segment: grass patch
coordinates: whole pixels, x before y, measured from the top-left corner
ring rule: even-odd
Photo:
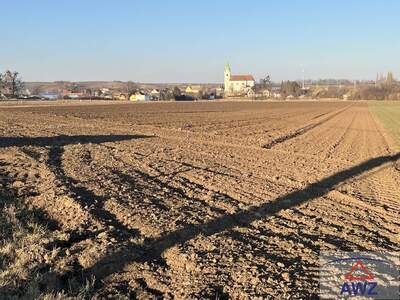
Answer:
[[[386,128],[390,133],[393,137],[397,143],[399,150],[400,148],[400,101],[394,102],[387,102],[389,101],[376,102],[378,101],[369,104],[370,110],[380,119]]]
[[[40,196],[35,187],[35,183],[25,176],[19,174],[18,165],[13,161],[12,156],[0,156],[0,299],[41,299],[45,300],[78,299],[92,299],[96,282],[94,277],[84,280],[79,275],[72,272],[76,257],[70,260],[70,254],[66,251],[68,246],[63,246],[63,242],[67,242],[70,237],[69,232],[65,232],[60,226],[57,221],[50,218],[45,211],[31,204],[32,197]],[[73,275],[68,275],[69,271]]]
[[[27,207],[22,199],[18,197],[13,190],[3,186],[0,192],[0,298],[5,299],[35,299],[40,297],[40,271],[47,267],[49,261],[57,254],[46,249],[44,244],[48,241],[49,233],[44,225],[41,224],[37,214],[34,210]]]
[[[95,279],[88,280],[75,288],[65,288],[60,290],[59,282],[55,280],[54,269],[57,262],[63,254],[60,248],[49,248],[49,244],[57,240],[62,240],[66,238],[65,234],[57,230],[53,231],[48,228],[42,212],[25,204],[25,196],[20,194],[17,189],[12,187],[12,182],[0,173],[0,299],[30,299],[53,300],[76,299],[91,299],[92,294],[95,283]]]

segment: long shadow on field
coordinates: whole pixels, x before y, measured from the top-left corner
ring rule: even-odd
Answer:
[[[208,222],[202,224],[190,225],[178,230],[167,233],[160,238],[147,240],[143,246],[132,244],[130,248],[117,251],[101,260],[91,267],[84,270],[84,275],[88,277],[95,275],[99,282],[106,277],[116,272],[120,271],[127,265],[134,262],[140,263],[149,262],[163,262],[162,254],[168,249],[176,245],[179,245],[197,237],[198,235],[209,236],[234,228],[236,226],[248,226],[254,221],[276,214],[282,210],[293,208],[306,202],[323,196],[340,184],[348,180],[387,163],[394,162],[400,159],[400,153],[394,155],[384,156],[368,160],[347,170],[341,171],[312,184],[303,189],[287,194],[276,199],[272,202],[266,203],[259,206],[254,206],[249,209],[240,211],[233,214],[228,214]],[[342,247],[339,243],[337,246]]]
[[[106,199],[79,185],[75,179],[68,176],[64,170],[62,164],[62,158],[64,151],[64,146],[78,144],[98,144],[110,142],[115,142],[139,139],[148,138],[152,136],[138,135],[78,135],[74,136],[64,135],[49,137],[4,137],[0,138],[0,148],[4,147],[50,147],[48,158],[46,163],[49,169],[52,171],[60,185],[68,189],[74,199],[83,207],[88,207],[89,212],[101,223],[107,227],[112,226],[116,229],[120,236],[128,235],[130,236],[138,234],[136,230],[130,230],[120,223],[114,215],[103,208],[104,203]],[[37,160],[39,155],[34,151],[23,149],[25,153]],[[86,238],[85,234],[75,239],[78,241]]]
[[[81,186],[74,178],[68,176],[63,167],[62,161],[65,146],[76,144],[98,144],[110,142],[128,141],[138,139],[149,138],[152,136],[138,135],[81,135],[75,136],[62,135],[51,137],[0,137],[0,148],[13,147],[19,147],[26,154],[37,160],[39,159],[40,154],[31,148],[24,147],[44,147],[49,148],[49,154],[46,163],[59,185],[64,186],[72,194],[71,196],[83,207],[87,207],[92,216],[106,227],[114,227],[117,234],[116,238],[132,237],[138,233],[136,230],[132,230],[123,225],[115,216],[103,207],[106,199]],[[67,243],[76,243],[89,237],[85,234],[77,234],[72,231],[71,238]],[[0,194],[0,208],[2,208],[4,203],[4,193],[3,189]],[[12,288],[7,286],[0,288],[0,296]],[[55,224],[55,222],[50,223],[50,220],[44,219],[45,214],[40,214],[44,222],[48,224]],[[76,271],[68,276],[76,276]],[[16,197],[12,197],[13,202],[17,201]],[[3,228],[6,225],[2,224]]]
[[[64,147],[51,147],[47,163],[48,167],[53,173],[63,186],[65,186],[70,192],[75,201],[79,203],[83,207],[88,207],[88,212],[98,220],[102,224],[107,227],[113,226],[117,231],[120,236],[136,236],[139,231],[126,228],[115,216],[115,215],[105,209],[104,204],[107,199],[106,197],[96,195],[95,193],[82,186],[73,178],[68,176],[64,170],[62,164],[62,158],[64,151]]]
[[[59,147],[68,145],[79,144],[98,144],[110,142],[114,142],[130,140],[146,138],[150,138],[152,136],[138,135],[76,135],[72,136],[66,135],[58,135],[60,136],[46,137],[0,137],[0,148],[9,147],[21,147],[25,146],[42,147],[57,146]]]

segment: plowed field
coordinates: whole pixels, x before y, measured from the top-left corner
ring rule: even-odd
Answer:
[[[4,229],[0,257],[0,297],[43,295],[152,299],[263,299],[314,298],[318,292],[318,255],[321,250],[399,251],[400,217],[400,157],[394,136],[365,102],[307,102],[275,103],[247,102],[191,103],[91,104],[76,102],[72,104],[9,104],[0,106],[0,182],[3,211],[9,211],[14,201],[22,201],[29,212],[34,212],[33,221],[18,221],[18,213],[10,213],[2,220],[25,230],[25,241]]]

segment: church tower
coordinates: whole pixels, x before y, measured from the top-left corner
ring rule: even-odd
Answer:
[[[226,94],[228,92],[230,87],[228,86],[230,85],[231,71],[229,64],[227,64],[225,65],[224,74],[224,89]]]

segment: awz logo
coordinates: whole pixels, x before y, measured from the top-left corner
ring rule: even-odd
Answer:
[[[369,281],[375,278],[373,274],[367,269],[361,260],[359,260],[354,264],[349,273],[345,274],[345,279],[350,282],[344,282],[341,288],[340,295],[345,296],[372,296],[377,295],[376,288],[378,283],[373,281]],[[362,274],[355,275],[356,272]]]
[[[345,282],[342,286],[341,290],[340,295],[345,296],[373,296],[378,294],[375,290],[377,286],[377,282]]]
[[[399,294],[399,277],[400,279],[399,268],[400,264],[399,253],[391,252],[352,252],[330,251],[321,251],[320,256],[320,270],[319,285],[320,291],[319,293],[320,299],[380,299],[384,300],[393,299],[400,299]]]

